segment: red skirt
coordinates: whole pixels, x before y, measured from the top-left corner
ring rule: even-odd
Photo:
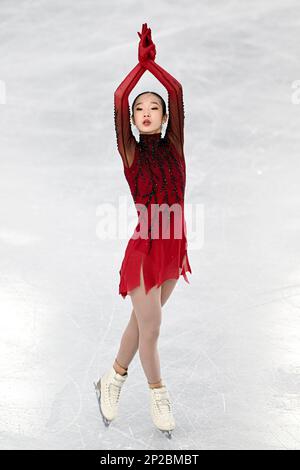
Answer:
[[[124,257],[119,272],[120,276],[119,293],[124,299],[128,293],[136,287],[140,286],[140,273],[142,264],[146,295],[151,288],[155,286],[159,287],[166,279],[177,279],[182,275],[187,283],[189,283],[186,272],[192,273],[187,252],[186,225],[184,220],[184,230],[182,238],[153,238],[151,241],[151,249],[148,254],[149,240],[138,238],[130,238],[126,248]]]

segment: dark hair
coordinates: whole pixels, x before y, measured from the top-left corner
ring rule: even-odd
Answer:
[[[149,93],[156,95],[161,101],[162,108],[163,114],[164,117],[165,115],[167,110],[165,101],[158,93],[150,91],[146,91],[137,95],[134,100],[132,104],[132,115],[134,115],[134,106],[136,101],[140,96],[144,94]]]

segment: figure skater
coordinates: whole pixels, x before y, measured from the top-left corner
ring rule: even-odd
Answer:
[[[155,426],[170,438],[175,425],[169,392],[161,377],[158,341],[162,316],[162,308],[173,291],[181,274],[189,284],[186,272],[192,273],[187,252],[186,225],[184,215],[184,198],[186,178],[184,151],[184,110],[182,86],[176,79],[154,61],[156,56],[156,48],[151,36],[151,29],[144,23],[139,38],[138,63],[117,88],[114,94],[114,117],[118,151],[122,157],[124,173],[134,201],[140,211],[139,220],[133,235],[129,240],[119,272],[120,276],[119,292],[123,298],[130,295],[133,308],[129,322],[123,334],[118,352],[112,367],[95,385],[99,406],[104,422],[107,427],[117,414],[121,389],[128,376],[128,368],[138,349],[142,366],[147,379],[150,392],[150,411]],[[134,136],[131,129],[128,95],[147,69],[164,85],[168,92],[169,118],[164,100],[157,92],[146,91],[136,96],[132,105],[132,122],[139,131],[139,143]],[[162,128],[168,119],[168,126],[162,139]]]

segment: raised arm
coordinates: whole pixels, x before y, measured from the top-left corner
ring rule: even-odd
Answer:
[[[130,167],[133,161],[137,142],[131,130],[130,117],[130,110],[128,96],[146,70],[139,62],[124,79],[114,93],[114,119],[118,150],[122,158],[125,167]]]
[[[168,123],[166,131],[166,134],[177,150],[180,156],[184,158],[183,146],[184,144],[184,114],[183,91],[181,84],[169,73],[155,62],[149,59],[144,65],[165,87],[168,92],[168,100],[169,114]]]

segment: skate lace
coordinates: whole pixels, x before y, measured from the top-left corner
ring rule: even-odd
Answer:
[[[171,414],[171,406],[170,401],[167,395],[167,392],[156,391],[155,389],[155,401],[156,407],[160,414]]]
[[[109,384],[110,388],[110,397],[113,399],[111,400],[115,405],[119,400],[121,388],[121,386],[117,384],[113,383],[111,383]]]

